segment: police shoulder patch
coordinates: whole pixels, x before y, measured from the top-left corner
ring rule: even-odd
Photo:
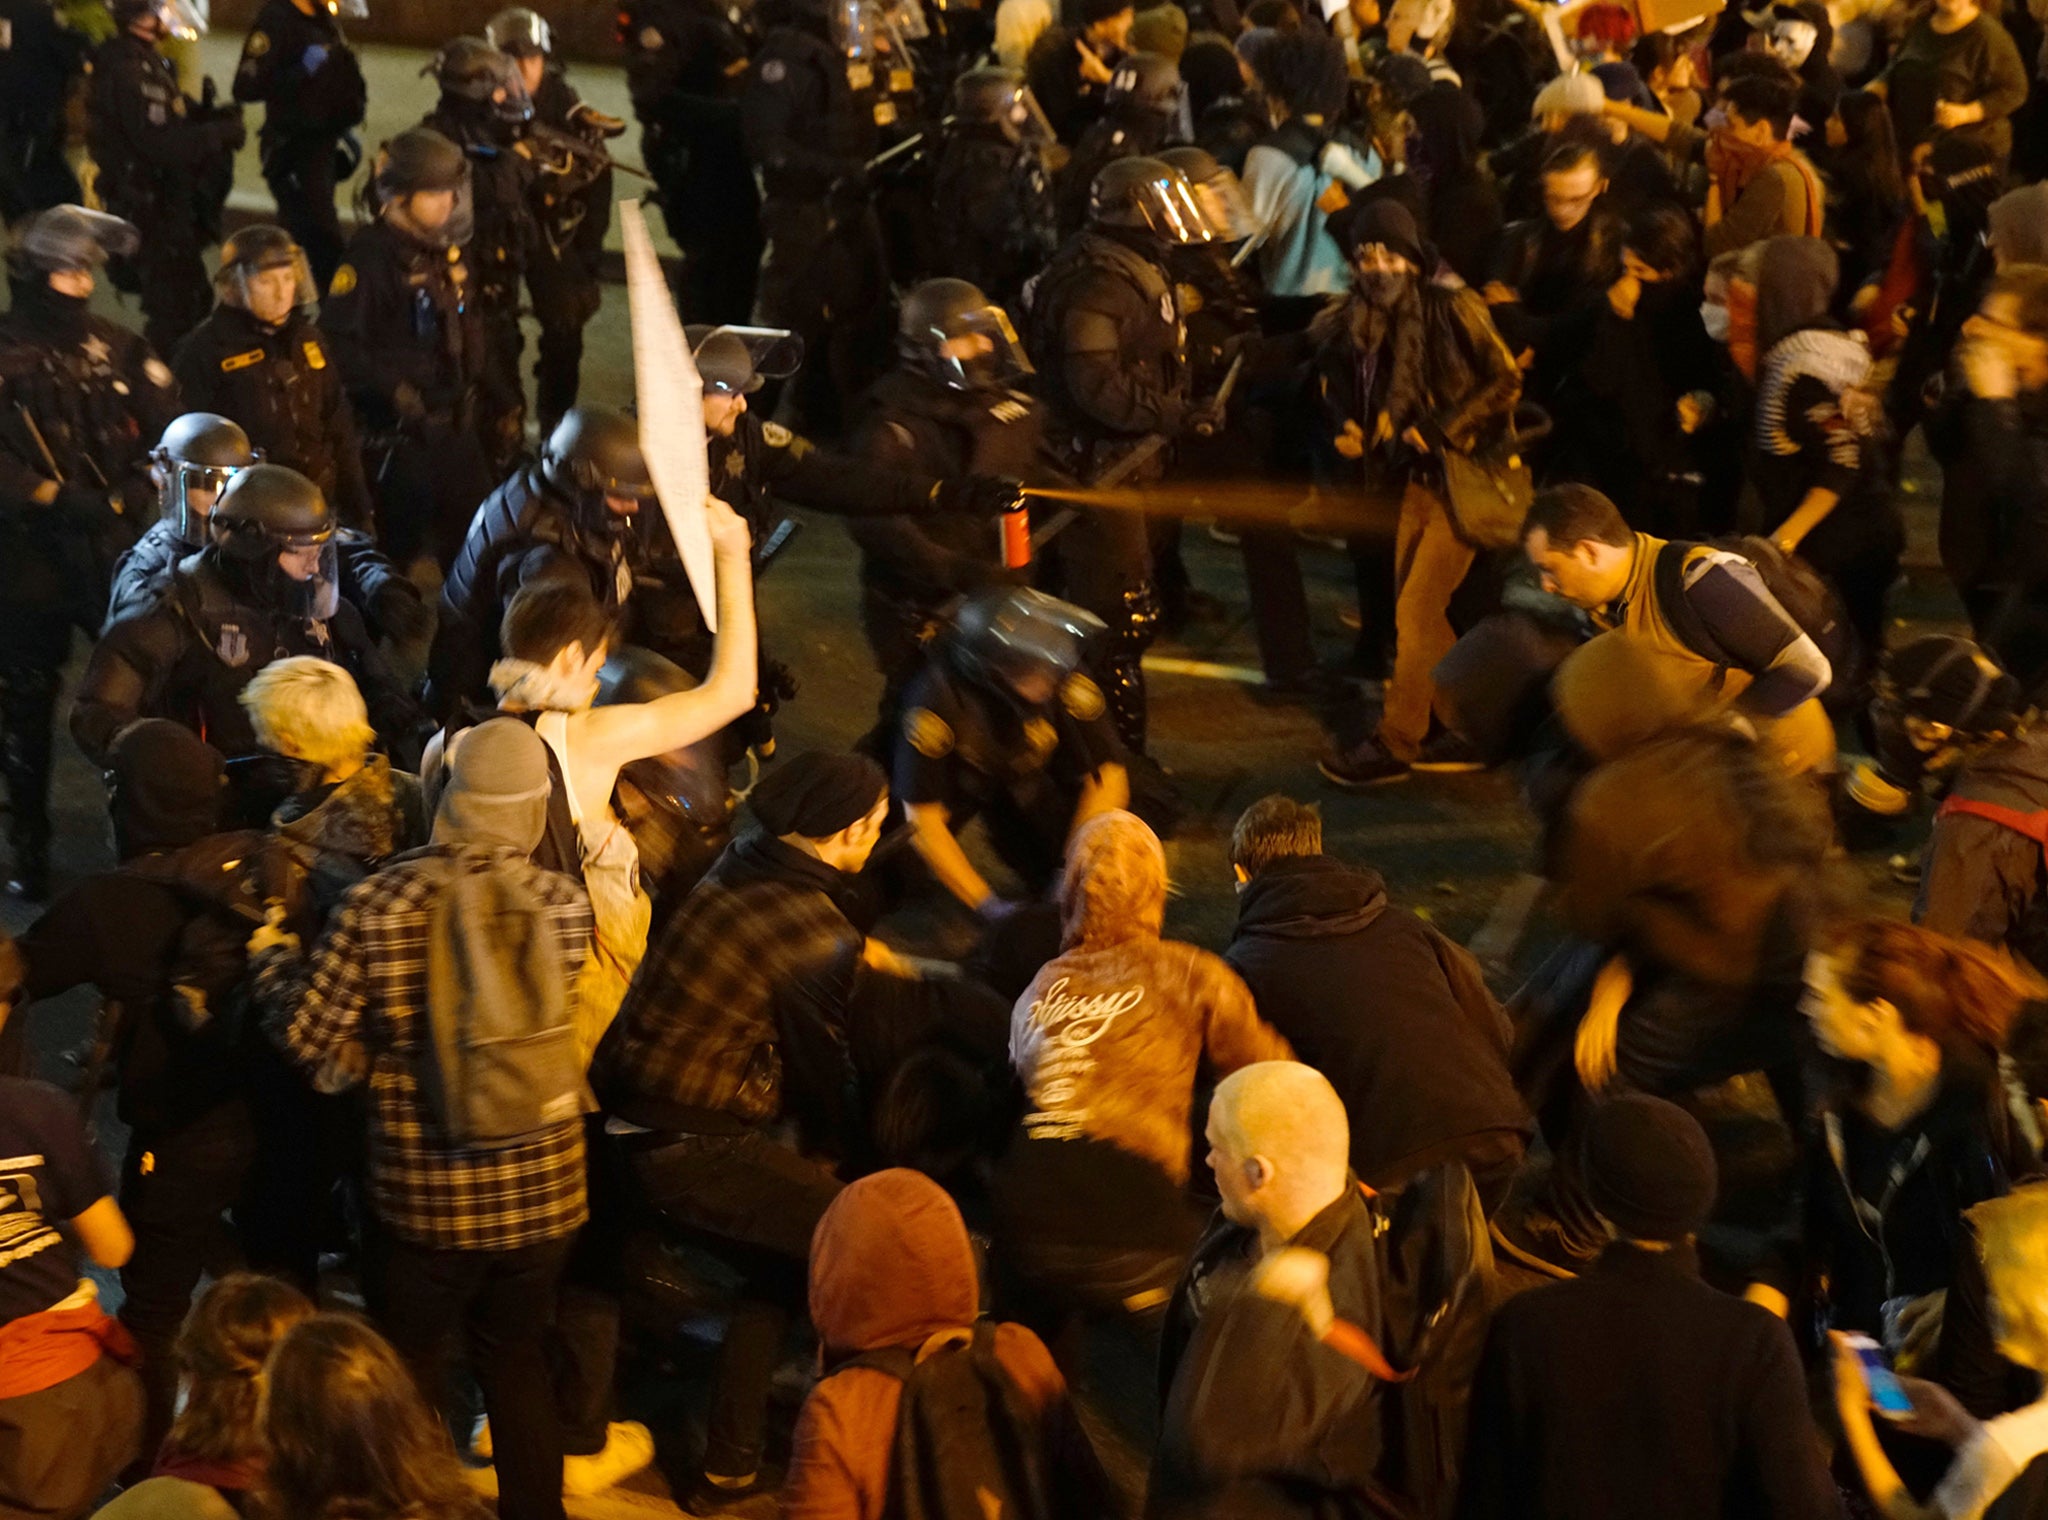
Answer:
[[[250,33],[245,44],[245,55],[250,58],[261,58],[270,50],[270,40],[265,32],[257,30]]]
[[[945,720],[928,708],[919,707],[908,710],[904,719],[904,736],[916,752],[926,758],[935,760],[943,758],[952,752],[955,742],[953,730]]]
[[[772,422],[765,422],[762,426],[762,433],[764,440],[769,446],[780,449],[787,449],[794,441],[794,434],[785,426]]]
[[[779,85],[785,80],[787,71],[785,63],[780,59],[769,59],[761,64],[759,72],[762,82],[771,85]]]
[[[343,263],[337,267],[330,283],[329,295],[337,297],[346,296],[356,288],[358,281],[357,273],[351,264]]]
[[[219,365],[222,373],[233,373],[261,363],[267,354],[263,348],[258,348],[224,358]]]
[[[1077,672],[1067,677],[1060,689],[1061,702],[1071,716],[1082,722],[1091,722],[1101,717],[1106,709],[1106,700],[1099,686],[1090,677]]]
[[[149,381],[159,389],[168,388],[173,382],[174,376],[169,367],[160,359],[152,355],[144,361],[144,372]]]

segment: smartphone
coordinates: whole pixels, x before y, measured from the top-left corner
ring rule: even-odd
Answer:
[[[1870,1403],[1879,1414],[1889,1419],[1902,1419],[1912,1414],[1914,1406],[1894,1373],[1886,1363],[1882,1349],[1874,1339],[1859,1333],[1845,1333],[1844,1339],[1858,1357]]]

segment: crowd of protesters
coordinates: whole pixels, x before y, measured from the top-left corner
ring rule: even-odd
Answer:
[[[13,297],[0,326],[0,732],[15,897],[47,905],[0,954],[0,1516],[134,1520],[547,1520],[660,1462],[687,1513],[953,1517],[2048,1517],[2048,602],[2048,44],[2037,7],[1791,0],[1643,29],[1638,8],[1605,0],[1168,0],[1005,0],[995,9],[764,0],[757,13],[628,0],[619,22],[700,392],[633,417],[575,404],[582,328],[595,310],[616,121],[577,99],[539,15],[515,9],[435,56],[440,107],[374,155],[363,227],[342,242],[330,158],[363,109],[337,0],[271,0],[244,47],[235,97],[266,104],[265,168],[280,214],[222,247],[211,317],[190,287],[208,236],[179,184],[240,142],[234,109],[186,99],[160,46],[191,17],[183,0],[112,0],[91,106],[104,213],[79,206],[60,126],[0,110]],[[1222,479],[1337,502],[1359,633],[1340,666],[1317,657],[1295,522],[1227,508],[1271,702],[1328,719],[1322,778],[1351,793],[1428,774],[1513,767],[1560,932],[1514,990],[1324,836],[1315,806],[1277,793],[1245,807],[1228,838],[1236,926],[1213,948],[1168,936],[1175,782],[1149,754],[1145,646],[1206,612],[1183,560],[1174,491]],[[771,720],[796,688],[755,605],[784,504],[851,517],[881,709],[855,749],[778,752]],[[48,797],[58,680],[76,627],[97,638],[69,728],[106,779],[114,863],[53,878]],[[1905,489],[1935,471],[1955,632],[1900,636]],[[37,0],[0,0],[0,84],[66,72],[71,25]],[[37,1006],[79,987],[100,995],[90,1040],[53,1052]],[[175,364],[87,305],[109,261]],[[533,435],[518,390],[522,280],[542,325]],[[675,502],[672,439],[703,434],[706,500]],[[1851,856],[1932,826],[1873,889]],[[1101,486],[1058,517],[1025,486]],[[925,958],[935,915],[965,956]]]

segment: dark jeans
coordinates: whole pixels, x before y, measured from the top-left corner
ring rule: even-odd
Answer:
[[[369,1231],[364,1288],[367,1305],[380,1328],[411,1369],[431,1408],[443,1409],[452,1333],[460,1328],[491,1424],[499,1489],[498,1511],[505,1520],[563,1520],[561,1435],[547,1355],[547,1337],[555,1309],[558,1284],[573,1241],[569,1237],[498,1251],[437,1250],[404,1242],[380,1226]]]
[[[224,1216],[240,1197],[256,1145],[246,1106],[234,1100],[168,1134],[132,1132],[123,1165],[119,1202],[135,1233],[135,1250],[120,1274],[124,1297],[119,1317],[140,1347],[148,1408],[142,1451],[155,1452],[174,1415],[178,1377],[172,1349],[203,1273],[232,1252]]]
[[[742,1290],[721,1347],[704,1463],[707,1474],[744,1477],[756,1471],[763,1446],[769,1388],[791,1316],[804,1312],[810,1237],[842,1185],[830,1170],[767,1135],[751,1132],[735,1136],[675,1136],[645,1144],[634,1153],[634,1170],[647,1201],[667,1222],[709,1238],[710,1247],[743,1277]]]

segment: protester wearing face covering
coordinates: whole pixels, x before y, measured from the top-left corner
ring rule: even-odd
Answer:
[[[475,1095],[441,1089],[464,1066],[447,1063],[439,1048],[443,1031],[475,1028],[486,1011],[524,1002],[531,1025],[574,1042],[568,1016],[593,929],[589,903],[580,886],[528,859],[543,833],[550,790],[547,750],[529,726],[497,718],[469,731],[450,764],[426,849],[403,856],[343,896],[320,940],[306,955],[285,935],[260,931],[251,941],[254,990],[272,1036],[295,1062],[310,1070],[330,1069],[353,1046],[367,1057],[369,1098],[368,1197],[372,1217],[364,1286],[371,1315],[411,1367],[431,1405],[440,1407],[454,1326],[462,1325],[495,1439],[500,1513],[512,1520],[561,1520],[562,1446],[544,1340],[570,1244],[587,1219],[583,1112],[542,1113],[540,1127],[501,1143],[462,1145],[450,1131]]]
[[[1880,447],[1881,407],[1864,388],[1872,365],[1863,336],[1842,331],[1830,314],[1839,268],[1833,246],[1818,238],[1776,238],[1763,248],[1757,291],[1759,370],[1750,444],[1749,473],[1761,505],[1763,529],[1787,552],[1796,552],[1833,584],[1864,649],[1873,653],[1883,648],[1885,597],[1896,575],[1904,540],[1903,523],[1891,499]]]
[[[1430,673],[1455,642],[1446,609],[1476,556],[1472,545],[1459,536],[1444,500],[1438,448],[1468,450],[1497,438],[1508,425],[1520,391],[1520,374],[1478,294],[1431,279],[1435,266],[1406,207],[1382,200],[1354,203],[1331,220],[1333,234],[1352,265],[1353,291],[1320,312],[1308,328],[1309,373],[1335,453],[1357,463],[1367,486],[1401,494],[1393,567],[1387,566],[1383,543],[1361,538],[1351,542],[1362,607],[1384,604],[1392,567],[1396,648],[1378,733],[1322,766],[1324,776],[1342,788],[1400,779],[1425,755],[1434,689]]]

